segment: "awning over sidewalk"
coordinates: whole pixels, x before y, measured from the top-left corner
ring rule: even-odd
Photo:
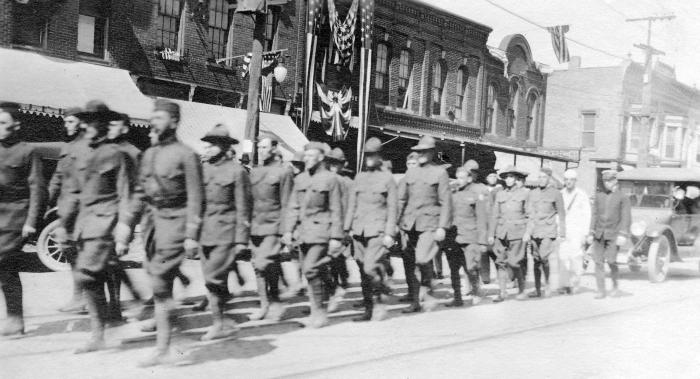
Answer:
[[[200,103],[172,100],[181,106],[182,119],[180,123],[179,137],[197,151],[201,151],[202,145],[201,138],[216,125],[220,123],[227,127],[231,136],[240,141],[244,141],[245,126],[247,111],[243,109],[225,107]],[[285,159],[290,159],[294,151],[301,151],[308,140],[298,128],[290,117],[286,116],[260,112],[260,138],[269,137],[277,139],[280,143]]]
[[[128,71],[111,67],[50,57],[33,52],[12,49],[0,48],[0,101],[9,101],[22,104],[29,112],[53,116],[61,115],[60,110],[83,105],[90,100],[97,99],[104,101],[112,110],[129,114],[136,124],[145,124],[152,110],[153,100],[141,93],[131,78]]]

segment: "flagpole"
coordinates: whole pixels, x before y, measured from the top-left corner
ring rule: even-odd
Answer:
[[[253,36],[252,51],[252,55],[249,67],[249,85],[247,111],[247,115],[245,129],[245,139],[248,146],[244,146],[244,150],[250,149],[251,159],[253,163],[257,163],[257,145],[259,133],[259,123],[261,79],[262,61],[263,43],[265,38],[266,20],[267,14],[259,12],[255,14],[255,26]]]

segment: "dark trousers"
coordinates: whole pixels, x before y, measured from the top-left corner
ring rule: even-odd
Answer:
[[[328,251],[328,243],[319,243],[317,244],[301,244],[301,261],[302,271],[306,278],[311,291],[309,295],[312,307],[321,308],[322,301],[327,289],[327,285],[330,281],[328,260],[326,258]]]
[[[415,229],[405,232],[406,248],[404,258],[404,267],[406,271],[406,278],[410,296],[414,305],[418,305],[420,300],[419,295],[421,286],[431,289],[431,283],[433,276],[433,259],[435,254],[439,248],[435,249],[436,246],[430,231],[417,231]],[[418,279],[416,269],[420,272],[421,277],[420,282]]]
[[[545,285],[549,284],[550,269],[549,264],[549,257],[554,251],[557,245],[555,238],[533,238],[530,243],[532,247],[532,254],[534,266],[533,268],[534,274],[536,292],[541,293],[541,278],[544,273]]]
[[[491,262],[496,262],[496,256],[493,250],[493,246],[490,246],[486,252],[482,253],[481,261],[480,266],[480,275],[482,280],[484,284],[489,284],[491,276]]]
[[[615,244],[616,240],[596,239],[593,243],[593,259],[595,263],[595,272],[598,291],[603,294],[606,294],[605,279],[605,270],[604,266],[606,262],[610,268],[613,285],[613,289],[618,289],[618,267],[616,260],[619,247]]]

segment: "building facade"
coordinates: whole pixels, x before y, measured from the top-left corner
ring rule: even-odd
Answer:
[[[649,146],[641,146],[642,98],[644,66],[627,60],[618,66],[582,68],[580,58],[574,56],[567,69],[555,71],[548,77],[548,91],[544,138],[545,144],[564,150],[580,150],[579,183],[589,193],[602,188],[600,176],[603,170],[632,168],[637,166],[639,150],[644,149],[648,152],[648,165],[660,167],[690,167],[698,165],[697,134],[697,117],[700,107],[698,91],[677,81],[671,68],[658,62],[654,65],[651,81],[651,116],[649,124]]]

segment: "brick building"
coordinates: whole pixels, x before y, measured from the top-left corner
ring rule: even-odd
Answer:
[[[618,66],[582,68],[580,58],[574,57],[566,70],[555,71],[549,77],[544,139],[545,144],[565,150],[581,150],[579,181],[583,188],[590,193],[601,187],[600,173],[607,168],[622,169],[636,167],[640,143],[642,96],[644,69],[642,65],[627,60]],[[653,67],[651,101],[651,114],[648,153],[650,166],[677,167],[690,167],[700,165],[698,153],[698,132],[697,123],[700,110],[700,91],[678,82],[672,69],[659,61]]]
[[[247,104],[248,78],[243,76],[244,56],[252,48],[253,22],[250,16],[235,13],[236,1],[222,0],[135,0],[129,1],[87,0],[27,1],[1,0],[0,5],[0,52],[5,65],[13,64],[12,71],[37,87],[54,94],[53,99],[33,94],[17,95],[15,89],[5,87],[1,100],[19,100],[35,116],[30,122],[37,127],[60,130],[58,116],[66,107],[83,104],[87,95],[102,99],[117,110],[130,113],[136,124],[146,124],[150,105],[148,98],[161,97],[244,109]],[[304,71],[298,69],[301,37],[298,25],[303,25],[305,4],[303,0],[294,0],[269,7],[264,50],[283,50],[279,61],[287,70],[287,79],[281,84],[269,76],[271,97],[269,108],[262,111],[274,114],[289,114]],[[192,113],[218,111],[223,119],[235,114],[240,118],[241,113],[214,108],[193,108]],[[244,113],[242,119],[229,120],[242,130],[245,117]],[[21,64],[23,60],[40,73],[31,73]],[[216,63],[218,59],[232,56],[240,58]],[[105,86],[114,87],[115,95],[103,90]],[[196,129],[209,128],[214,125],[191,125]],[[70,79],[75,85],[57,84]],[[285,124],[294,126],[290,118]]]
[[[511,35],[505,38],[498,48],[488,47],[486,42],[491,29],[477,22],[433,7],[426,1],[377,0],[374,24],[374,58],[369,116],[370,134],[376,135],[387,141],[386,148],[392,155],[395,168],[402,169],[407,151],[421,135],[431,134],[439,141],[439,156],[445,161],[459,164],[468,159],[476,159],[485,167],[504,166],[516,162],[533,170],[542,165],[556,166],[560,172],[571,159],[540,151],[542,147],[547,78],[533,60],[527,40],[521,35]],[[341,19],[350,5],[351,0],[335,0]],[[357,75],[359,68],[356,64],[352,73]]]

